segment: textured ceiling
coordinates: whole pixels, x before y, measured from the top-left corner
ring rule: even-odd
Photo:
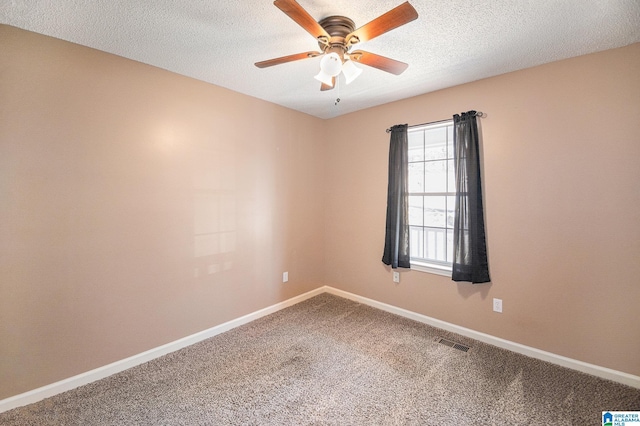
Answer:
[[[348,86],[341,80],[333,91],[319,92],[319,84],[313,77],[318,71],[320,58],[313,58],[264,69],[255,68],[254,62],[311,50],[319,50],[316,40],[272,4],[272,0],[195,0],[178,2],[174,0],[3,0],[0,4],[0,22],[105,51],[201,80],[322,118],[329,118],[377,105],[516,70],[566,58],[640,42],[640,0],[409,0],[419,14],[418,19],[366,43],[360,44],[358,48],[409,63],[409,67],[400,77],[361,65],[365,72]],[[343,15],[353,19],[357,28],[398,5],[405,0],[297,0],[317,20],[332,15]]]

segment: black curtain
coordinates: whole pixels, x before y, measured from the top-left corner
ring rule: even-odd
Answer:
[[[482,283],[490,281],[488,265],[482,194],[479,142],[476,111],[471,111],[453,116],[454,126],[454,147],[456,182],[456,205],[455,209],[452,276],[453,281],[465,281],[474,283]]]
[[[410,268],[408,210],[408,137],[407,132],[408,124],[392,126],[391,131],[389,157],[388,186],[385,244],[382,262],[394,268]]]

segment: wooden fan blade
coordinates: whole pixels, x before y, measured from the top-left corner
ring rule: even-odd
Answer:
[[[330,86],[323,83],[322,82],[320,90],[323,91],[327,91],[333,89],[335,86],[336,81],[336,77],[332,77],[332,85]]]
[[[300,60],[315,57],[323,54],[320,52],[310,51],[286,56],[258,62],[254,64],[259,68],[264,68],[285,63]]]
[[[294,0],[275,0],[274,5],[280,9],[303,28],[316,39],[323,38],[326,44],[329,40],[330,36],[323,27],[319,25],[317,21],[299,4]]]
[[[358,42],[365,42],[414,20],[418,17],[417,11],[407,1],[354,31],[346,37],[347,43],[354,44]]]
[[[364,51],[359,50],[351,53],[350,55],[350,59],[363,64],[397,75],[399,75],[407,69],[408,64],[392,59],[379,55]]]

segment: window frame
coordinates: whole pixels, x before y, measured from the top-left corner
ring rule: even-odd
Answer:
[[[424,158],[418,161],[411,161],[410,157],[407,160],[408,166],[414,163],[422,162],[424,164],[433,161],[438,161],[443,160],[447,164],[445,172],[447,183],[447,187],[445,192],[439,191],[434,191],[428,192],[423,190],[423,192],[407,192],[406,197],[417,196],[425,197],[430,196],[435,196],[454,197],[455,204],[455,174],[453,183],[454,187],[452,192],[448,185],[449,163],[455,168],[453,148],[453,119],[449,119],[409,128],[408,133],[426,132],[424,131],[445,127],[449,128],[446,140],[447,146],[446,150],[447,154],[444,158],[428,160]],[[412,270],[451,277],[453,262],[432,260],[423,258],[417,258],[412,255],[410,259]],[[425,226],[424,221],[422,225],[413,225],[409,224],[410,229],[414,227],[419,226],[424,229],[429,228],[444,229],[445,237],[445,242],[448,230],[453,228],[453,226],[448,226],[446,220],[446,214],[447,206],[445,203],[445,228]],[[445,250],[449,249],[445,244]]]

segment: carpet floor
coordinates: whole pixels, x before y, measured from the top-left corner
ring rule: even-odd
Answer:
[[[0,425],[10,425],[506,425],[601,425],[602,410],[640,410],[640,390],[523,356],[325,293],[207,340],[106,378],[33,404],[0,414]],[[440,337],[470,348],[468,352],[437,342]]]

